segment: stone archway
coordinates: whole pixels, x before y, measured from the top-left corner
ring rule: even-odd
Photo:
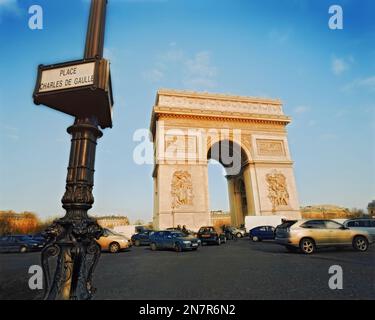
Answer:
[[[232,221],[236,225],[244,224],[245,215],[278,215],[291,218],[299,218],[300,214],[292,161],[288,146],[286,126],[291,122],[290,118],[284,115],[281,102],[277,100],[166,90],[159,90],[152,115],[151,126],[155,152],[154,185],[154,227],[160,229],[184,225],[191,229],[196,230],[202,226],[211,224],[209,205],[208,178],[208,162],[211,157],[220,162],[226,168]]]
[[[248,195],[252,191],[246,189],[251,189],[251,185],[246,183],[245,182],[245,169],[249,161],[246,151],[237,143],[230,140],[220,140],[211,145],[207,156],[207,160],[215,160],[221,164],[226,171],[226,176],[228,187],[228,194],[231,217],[231,224],[235,226],[242,226],[245,222],[245,216],[254,214],[254,207],[249,207],[248,200]],[[226,161],[222,158],[227,155],[233,161]],[[253,202],[249,202],[251,206]]]

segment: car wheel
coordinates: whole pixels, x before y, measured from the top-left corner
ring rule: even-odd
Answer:
[[[180,244],[179,243],[175,243],[175,244],[174,248],[176,252],[182,252],[182,248]]]
[[[303,238],[300,243],[300,247],[301,251],[305,254],[310,254],[314,253],[316,248],[315,249],[315,244],[313,240],[309,238]]]
[[[141,244],[139,240],[136,240],[135,242],[135,246],[138,247],[140,247]]]
[[[152,251],[156,251],[157,249],[157,247],[155,243],[151,243],[150,246],[150,247]]]
[[[367,251],[368,247],[368,240],[363,236],[356,236],[353,241],[353,246],[355,250],[363,252]]]
[[[121,249],[119,244],[115,242],[113,243],[111,243],[109,247],[109,251],[112,253],[118,253],[120,250]]]
[[[242,238],[242,234],[241,233],[237,233],[236,236],[238,238]]]
[[[253,236],[252,239],[253,242],[258,242],[259,240],[258,236]]]
[[[28,251],[26,246],[21,246],[19,252],[22,253],[26,253]]]

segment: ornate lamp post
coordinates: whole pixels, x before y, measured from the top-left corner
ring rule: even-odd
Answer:
[[[95,291],[92,286],[92,276],[100,256],[100,246],[94,241],[102,236],[103,230],[94,219],[90,218],[87,213],[94,203],[92,191],[94,183],[94,166],[97,141],[103,135],[99,128],[112,127],[112,107],[113,103],[109,65],[108,61],[103,58],[103,49],[107,0],[92,0],[87,35],[84,59],[80,61],[76,61],[50,66],[39,66],[39,71],[37,83],[34,94],[34,100],[36,104],[43,104],[76,117],[75,124],[68,129],[68,133],[72,135],[69,165],[66,184],[66,191],[62,199],[63,207],[66,211],[66,215],[52,224],[44,233],[49,242],[42,252],[42,263],[45,279],[45,299],[56,300],[86,300],[91,299]]]

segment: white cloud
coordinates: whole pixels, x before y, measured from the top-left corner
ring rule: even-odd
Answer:
[[[371,77],[357,79],[343,87],[343,91],[351,91],[357,89],[365,89],[370,91],[375,92],[375,76],[369,76]]]
[[[17,0],[0,0],[0,5],[1,7],[14,5],[15,4],[17,3]]]
[[[349,69],[349,65],[346,61],[346,60],[342,58],[338,58],[334,57],[333,59],[332,57],[332,70],[335,75],[340,75],[344,72]]]
[[[14,141],[18,141],[19,139],[19,129],[16,127],[15,127],[8,125],[0,125],[0,135],[4,136]]]
[[[156,68],[154,68],[148,71],[143,73],[144,78],[152,82],[156,83],[162,81],[164,78],[164,72]]]
[[[295,108],[294,111],[297,114],[302,114],[307,112],[311,109],[309,107],[305,106],[299,106]]]
[[[20,13],[20,8],[17,0],[0,0],[0,19],[3,14],[7,13],[19,15]]]
[[[192,59],[188,59],[185,64],[186,64],[186,68],[187,74],[186,78],[184,82],[189,86],[195,87],[205,87],[210,88],[215,87],[216,83],[215,79],[218,71],[216,67],[212,65],[210,53],[206,51],[202,51],[197,53]]]
[[[153,82],[161,82],[167,79],[177,77],[182,84],[184,86],[188,89],[201,90],[209,89],[216,86],[216,77],[218,73],[218,69],[212,64],[211,57],[211,53],[207,51],[200,51],[191,55],[188,54],[177,46],[176,42],[171,42],[168,49],[165,53],[158,56],[154,65],[150,70],[143,72],[143,77],[147,80]]]

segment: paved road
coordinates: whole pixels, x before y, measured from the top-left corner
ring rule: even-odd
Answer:
[[[289,253],[283,248],[271,242],[254,243],[244,239],[236,242],[232,241],[222,246],[205,246],[196,252],[176,253],[172,251],[151,252],[147,247],[135,248],[128,252],[124,252],[117,255],[103,254],[93,284],[99,289],[95,299],[213,299],[223,300],[228,299],[375,299],[375,245],[367,253],[360,253],[347,249],[338,251],[329,249],[323,250],[311,256]],[[38,299],[42,294],[28,290],[28,266],[39,263],[39,253],[29,254],[0,254],[0,299]],[[333,265],[341,265],[344,273],[344,290],[331,291],[328,286],[328,268]]]

